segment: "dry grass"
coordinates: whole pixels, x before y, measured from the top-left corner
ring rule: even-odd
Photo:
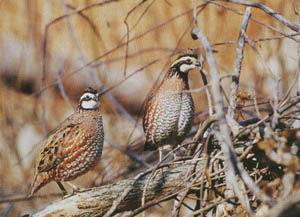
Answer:
[[[79,186],[88,187],[118,180],[128,177],[141,170],[124,152],[128,144],[139,140],[137,147],[142,144],[143,136],[140,126],[136,128],[134,120],[140,120],[140,108],[148,92],[165,71],[175,52],[187,48],[198,48],[203,55],[203,49],[198,42],[191,39],[190,32],[193,27],[193,0],[172,0],[135,1],[121,0],[89,8],[78,13],[73,11],[102,1],[62,1],[58,0],[46,1],[33,0],[16,2],[10,1],[0,1],[1,20],[0,25],[0,199],[24,197],[32,180],[34,158],[46,133],[53,129],[72,112],[72,108],[62,96],[57,84],[58,74],[62,72],[62,82],[66,93],[72,104],[76,105],[81,91],[87,86],[110,88],[140,68],[144,68],[109,92],[121,105],[115,103],[107,96],[103,97],[102,108],[107,139],[102,160],[94,171],[75,181]],[[241,100],[241,106],[253,105],[255,97],[258,102],[268,102],[273,98],[274,84],[272,73],[280,77],[280,100],[284,97],[299,71],[298,42],[285,36],[296,33],[277,20],[258,9],[253,8],[251,20],[247,32],[248,37],[253,41],[256,51],[247,44],[244,53],[240,83],[240,90],[251,94],[251,100]],[[201,7],[206,1],[199,0],[198,14],[197,18],[199,26],[207,36],[213,47],[218,68],[221,74],[231,74],[234,69],[236,42],[239,33],[245,6],[217,1]],[[0,216],[19,216],[30,211],[34,212],[53,201],[60,199],[59,191],[55,183],[46,186],[31,201],[0,203]],[[197,112],[203,112],[195,120],[194,132],[198,123],[208,118],[208,107],[205,92],[196,90],[203,86],[200,74],[196,70],[190,73],[190,81]],[[296,24],[297,22],[292,0],[274,0],[262,2]],[[240,115],[236,114],[238,122],[257,114],[253,106],[251,113],[243,111]],[[271,107],[269,103],[259,106],[262,116],[272,111]],[[231,78],[223,80],[222,84],[228,97]],[[153,154],[136,152],[143,159],[148,159]],[[296,85],[288,95],[293,97],[298,90]],[[67,13],[73,13],[53,23],[50,22]],[[163,216],[159,209],[153,208],[157,216]],[[273,27],[276,31],[272,30],[267,26],[260,24],[256,20]],[[129,114],[124,114],[120,106],[127,110]],[[159,60],[151,66],[146,65],[155,60]],[[296,7],[300,9],[300,3],[295,1]],[[122,151],[109,144],[116,144]],[[130,30],[127,35],[126,21]],[[45,38],[47,44],[45,53],[44,47]],[[206,62],[205,69],[209,71]],[[156,159],[149,159],[150,163]],[[45,30],[47,24],[47,36]]]

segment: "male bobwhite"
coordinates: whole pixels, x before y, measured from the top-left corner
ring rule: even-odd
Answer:
[[[35,177],[31,188],[30,197],[42,187],[51,181],[56,181],[65,195],[66,191],[60,181],[69,181],[86,173],[94,167],[101,157],[103,147],[104,133],[102,121],[102,117],[99,110],[100,101],[98,92],[92,88],[89,87],[83,92],[78,105],[77,111],[64,121],[46,140],[39,154],[35,170]]]
[[[143,150],[154,150],[159,148],[159,156],[161,162],[162,158],[162,146],[169,145],[175,146],[181,144],[190,130],[192,125],[194,114],[194,105],[192,97],[189,91],[188,74],[189,71],[194,68],[202,64],[197,59],[197,54],[188,54],[188,53],[178,57],[173,63],[167,72],[162,82],[157,90],[153,92],[147,100],[143,122],[143,125],[146,136],[146,142]]]

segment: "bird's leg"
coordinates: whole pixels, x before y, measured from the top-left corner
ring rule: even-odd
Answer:
[[[173,153],[174,162],[175,161],[177,160],[177,155],[175,150]]]
[[[66,182],[72,189],[74,192],[79,192],[80,190],[81,189],[77,186],[68,181],[69,182]]]
[[[159,147],[158,150],[159,148],[159,160],[158,164],[161,164],[162,162],[163,147]],[[164,177],[164,168],[159,169],[161,170],[162,177]]]
[[[162,160],[162,152],[163,148],[161,147],[157,148],[159,149],[159,162],[163,161]]]
[[[75,185],[68,181],[65,183],[68,184],[73,190],[73,194],[77,192],[83,192],[89,190],[85,188],[81,188]]]
[[[78,192],[82,192],[86,190],[87,189],[81,188],[68,181],[65,183],[67,184],[72,188],[73,192],[73,193]]]
[[[64,196],[68,194],[68,193],[62,183],[57,181],[58,182],[56,182],[59,187],[62,191]]]
[[[178,160],[178,158],[181,158],[177,156],[177,151],[180,151],[180,146],[179,148],[180,144],[176,144],[178,145],[172,146],[175,147],[175,151],[173,148],[173,157],[174,161]]]

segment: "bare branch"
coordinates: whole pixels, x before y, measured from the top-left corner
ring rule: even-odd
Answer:
[[[147,1],[145,0],[140,2],[129,11],[126,16],[124,20],[124,22],[126,26],[126,47],[125,52],[124,69],[124,76],[126,76],[127,66],[127,61],[129,45],[129,35],[130,31],[132,31],[137,25],[144,15],[145,13],[154,2],[153,0],[150,4],[142,14],[134,26],[130,29],[129,28],[128,19],[131,14],[139,7]]]
[[[263,11],[269,15],[273,17],[283,24],[290,28],[291,29],[297,32],[300,30],[300,26],[293,23],[278,12],[268,7],[262,3],[254,2],[246,0],[222,0],[224,1],[246,6],[250,7],[254,7],[259,9]]]
[[[251,8],[247,8],[244,17],[240,31],[238,41],[236,52],[236,57],[233,75],[232,77],[231,90],[230,101],[230,105],[228,110],[228,114],[233,120],[234,118],[234,114],[236,107],[236,102],[238,94],[239,82],[243,57],[244,50],[245,44],[245,37],[244,33],[246,32],[250,17],[251,17]]]
[[[57,76],[58,78],[58,86],[61,93],[63,97],[67,103],[73,110],[74,112],[76,109],[71,102],[65,91],[65,89],[63,85],[61,77],[63,73],[63,69],[60,69]]]
[[[48,206],[48,207],[32,216],[36,217],[48,215],[53,215],[60,216],[58,215],[79,216],[84,215],[103,216],[108,211],[113,204],[125,192],[129,194],[125,197],[115,209],[114,214],[121,212],[135,209],[140,207],[142,194],[144,186],[150,175],[151,171],[138,176],[136,179],[126,179],[116,183],[94,188],[85,192],[82,192],[52,204]],[[152,178],[148,185],[145,200],[149,202],[155,199],[177,191],[183,188],[182,184],[186,174],[186,171],[191,167],[196,166],[197,171],[201,171],[203,167],[203,162],[199,161],[198,163],[184,163],[177,166],[168,165],[168,168],[165,168],[163,179],[160,174]]]
[[[203,64],[204,60],[202,54],[201,56],[201,60],[200,58],[201,64],[200,72],[202,79],[202,80],[205,86],[205,88],[208,104],[209,111],[209,115],[212,116],[214,111],[212,101],[212,97],[210,91],[210,85],[208,83],[207,78],[207,74],[203,68],[204,65]]]
[[[66,17],[67,21],[68,28],[71,34],[73,42],[77,48],[77,49],[84,64],[85,65],[87,64],[87,60],[83,52],[75,35],[71,24],[70,21],[69,16]],[[107,91],[106,95],[112,102],[114,105],[128,120],[133,122],[134,124],[136,121],[121,104],[108,92]],[[97,75],[97,71],[94,68],[90,67],[89,68],[89,72],[92,79],[103,92],[105,89],[102,83],[99,79]],[[65,13],[68,13],[68,9],[64,0],[62,0],[63,5],[65,10]],[[138,129],[142,130],[141,127]]]
[[[200,38],[205,49],[209,66],[210,66],[210,72],[211,76],[214,101],[216,109],[216,114],[219,120],[219,124],[220,130],[216,135],[218,139],[224,154],[225,164],[228,168],[226,179],[227,177],[227,183],[229,188],[234,190],[241,202],[245,206],[243,198],[238,186],[239,186],[235,175],[236,170],[238,174],[255,195],[263,201],[270,201],[270,198],[263,194],[259,187],[256,186],[256,185],[249,175],[243,168],[241,164],[238,160],[232,146],[232,142],[230,136],[229,129],[227,125],[224,110],[224,106],[223,102],[220,88],[219,83],[219,76],[218,71],[216,66],[216,62],[213,56],[212,50],[205,34],[197,27],[193,29],[192,34],[196,38]],[[249,207],[245,207],[250,215],[254,215],[253,210]]]
[[[298,58],[298,69],[296,82],[298,83],[297,88],[298,93],[300,90],[300,79],[299,75],[300,71],[300,46],[298,43],[298,50],[297,48]],[[293,1],[294,11],[297,18],[297,22],[299,26],[300,24],[300,18],[299,13],[297,9],[295,1]],[[300,30],[298,30],[298,34],[300,31]]]
[[[216,136],[220,143],[223,153],[224,153],[225,163],[228,169],[226,179],[227,177],[227,184],[229,188],[234,190],[238,197],[241,202],[245,207],[246,203],[243,203],[244,200],[238,186],[239,186],[235,175],[235,171],[237,166],[235,165],[237,160],[236,156],[232,149],[231,140],[228,125],[227,127],[226,120],[224,110],[224,106],[222,98],[221,91],[219,83],[219,74],[216,66],[216,62],[213,56],[213,53],[207,38],[204,34],[200,29],[196,27],[193,30],[192,34],[195,34],[201,41],[205,50],[207,56],[207,60],[210,67],[210,72],[211,76],[213,97],[216,110],[216,114],[218,118],[218,124],[220,128],[220,132]],[[254,215],[250,207],[246,207],[249,214]]]
[[[121,47],[126,46],[126,42],[118,45],[114,48],[97,57],[76,70],[75,70],[69,74],[62,77],[62,79],[66,79],[78,73],[87,67],[92,66],[96,66],[98,61],[103,58],[116,51],[120,49]],[[130,43],[138,39],[143,37],[148,34],[172,22],[177,19],[190,13],[192,13],[193,9],[190,9],[173,17],[166,21],[150,29],[143,33],[132,38],[127,42]],[[46,52],[47,41],[49,28],[55,23],[66,17],[90,8],[89,6],[83,8],[64,15],[53,20],[46,25],[44,33],[43,44],[43,52],[47,53]],[[48,88],[53,86],[56,85],[58,81],[55,81],[51,83],[42,88],[38,91],[33,94],[34,95],[39,94],[44,91]],[[96,6],[103,6],[105,2],[109,3],[112,1],[117,1],[119,0],[114,0],[108,1],[109,0],[102,2],[98,4],[97,2]],[[45,64],[46,58],[43,58],[43,68],[46,68]],[[208,4],[206,3],[199,6],[198,7],[198,8],[202,8]],[[91,7],[94,5],[93,3]],[[173,49],[171,50],[175,50],[177,49]],[[137,54],[139,53],[141,52],[137,52]]]
[[[79,11],[78,14],[79,15],[85,20],[86,20],[91,27],[91,28],[95,34],[98,39],[102,40],[102,38],[98,29],[97,28],[97,27],[92,20],[81,11]],[[76,10],[76,8],[69,4],[66,5],[66,6],[71,9],[74,10]]]
[[[300,43],[300,40],[292,36],[296,36],[294,35],[287,34],[266,23],[263,22],[252,17],[251,20],[263,26],[264,26],[269,29],[286,37],[299,43]],[[205,0],[205,1],[218,6],[224,8],[233,12],[240,15],[243,15],[243,13],[233,8],[226,5],[224,5],[218,2],[209,0]],[[298,33],[295,34],[298,35]]]

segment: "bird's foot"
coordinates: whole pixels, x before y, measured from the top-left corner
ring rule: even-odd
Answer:
[[[66,182],[73,190],[73,194],[78,193],[85,192],[91,189],[87,188],[81,188],[75,185],[70,182]]]

